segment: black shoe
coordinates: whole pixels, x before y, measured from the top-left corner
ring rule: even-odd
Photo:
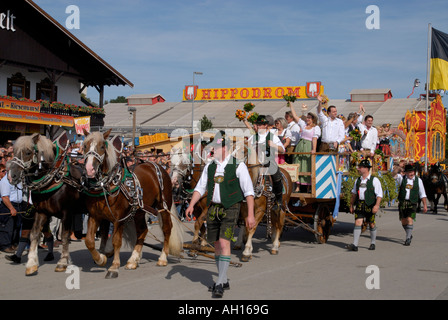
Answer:
[[[222,285],[224,290],[229,290],[230,288],[229,282],[227,282]],[[215,290],[216,284],[215,282],[213,285],[213,286],[208,287],[208,291],[211,292],[213,292],[214,288]]]
[[[406,239],[404,245],[405,246],[410,246],[412,238],[412,234],[411,237]]]
[[[44,257],[44,261],[52,261],[54,260],[54,256],[52,252],[49,252],[45,258]]]
[[[375,244],[371,244],[369,248],[367,249],[370,250],[375,250]]]
[[[221,298],[223,295],[224,291],[223,286],[222,284],[217,284],[219,285],[216,285],[213,291],[212,296],[212,297],[217,298]]]
[[[18,264],[21,263],[21,258],[19,257],[15,254],[14,255],[6,256],[4,257],[8,260]]]
[[[353,244],[350,244],[345,247],[350,251],[358,251],[358,247]]]

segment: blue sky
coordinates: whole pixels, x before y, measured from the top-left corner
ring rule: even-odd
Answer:
[[[354,0],[288,1],[242,0],[164,1],[142,0],[33,0],[44,10],[64,26],[69,14],[65,13],[67,5],[76,5],[80,10],[80,29],[71,29],[72,33],[134,84],[134,87],[105,87],[105,99],[144,93],[159,93],[170,102],[181,101],[184,86],[192,83],[193,71],[200,71],[204,74],[196,77],[194,82],[202,88],[218,88],[276,86],[298,86],[310,81],[321,81],[328,96],[334,99],[349,98],[349,93],[352,89],[391,88],[394,98],[405,98],[411,93],[414,79],[419,78],[422,85],[415,91],[413,98],[423,92],[426,80],[427,38],[429,22],[434,28],[448,33],[448,2],[444,0],[414,1],[388,0],[374,1]],[[380,29],[370,30],[366,28],[366,20],[372,13],[365,13],[368,5],[375,5],[379,7]],[[89,88],[88,97],[97,100],[96,89]]]

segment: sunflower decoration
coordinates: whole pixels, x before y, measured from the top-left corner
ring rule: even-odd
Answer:
[[[252,103],[251,102],[244,104],[243,108],[245,110],[243,111],[250,112],[255,108],[255,105]]]
[[[361,133],[359,129],[357,128],[353,129],[355,130],[350,131],[349,136],[353,138],[354,141],[360,141],[361,139]]]
[[[287,106],[289,107],[291,106],[291,102],[295,102],[297,99],[298,98],[294,95],[292,94],[290,95],[284,95],[283,97],[286,102],[287,100]]]
[[[256,121],[259,115],[259,114],[255,112],[251,112],[251,114],[250,112],[247,118],[247,121],[252,124],[254,124]]]
[[[241,121],[245,119],[246,117],[246,111],[239,109],[237,109],[235,114],[236,118],[240,120],[238,121]]]

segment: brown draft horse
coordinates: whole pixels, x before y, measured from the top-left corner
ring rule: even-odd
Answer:
[[[30,235],[31,242],[26,267],[26,276],[37,274],[39,264],[37,252],[38,240],[43,227],[51,216],[61,219],[62,233],[62,254],[56,266],[55,272],[64,272],[70,262],[69,251],[69,239],[72,226],[72,218],[74,214],[87,211],[84,207],[83,195],[73,186],[63,182],[66,177],[75,181],[80,181],[81,175],[81,169],[74,166],[68,166],[68,163],[61,153],[63,149],[67,147],[67,136],[61,135],[55,143],[43,136],[36,133],[30,136],[22,136],[14,143],[14,156],[9,173],[13,184],[17,184],[23,179],[25,185],[32,190],[32,201],[36,211],[35,220]]]
[[[142,163],[135,166],[133,173],[128,172],[120,163],[117,154],[122,148],[120,137],[116,137],[110,141],[106,140],[110,134],[111,129],[103,134],[99,132],[89,133],[85,132],[86,138],[83,143],[84,165],[89,180],[87,182],[89,190],[87,194],[86,205],[89,212],[88,229],[85,242],[88,249],[97,265],[104,266],[107,261],[106,256],[96,251],[94,238],[99,222],[104,219],[110,221],[114,226],[112,241],[114,252],[114,258],[111,266],[106,274],[106,278],[117,278],[120,265],[120,259],[119,255],[123,237],[133,247],[133,251],[126,265],[125,269],[136,269],[141,258],[143,244],[148,231],[145,213],[155,213],[159,215],[159,225],[163,231],[164,239],[162,252],[156,265],[167,266],[167,254],[179,255],[183,247],[181,230],[177,218],[173,219],[175,208],[173,202],[171,181],[169,175],[161,166],[152,162]],[[136,186],[134,190],[127,190],[125,184],[132,183]],[[127,175],[132,177],[132,182],[123,178]],[[133,219],[133,224],[128,220]]]
[[[270,179],[269,176],[263,176],[262,172],[264,168],[260,164],[257,158],[255,149],[249,147],[248,168],[253,182],[255,194],[254,214],[256,223],[255,227],[249,230],[244,226],[242,226],[244,232],[240,232],[238,238],[235,249],[239,248],[242,244],[244,239],[246,239],[243,253],[241,259],[244,263],[251,259],[253,250],[252,239],[258,225],[262,220],[268,210],[268,197],[270,193],[266,193],[267,179]],[[267,227],[272,229],[272,237],[273,245],[270,253],[274,255],[278,254],[280,243],[280,237],[282,233],[285,221],[286,211],[293,188],[293,184],[290,176],[285,169],[280,168],[282,176],[283,192],[281,209],[278,212],[270,211],[269,221],[267,221]],[[243,220],[247,218],[247,205],[243,202],[240,216]]]

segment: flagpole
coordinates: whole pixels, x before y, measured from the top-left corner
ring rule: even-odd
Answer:
[[[425,172],[428,172],[428,120],[429,98],[430,76],[430,69],[431,47],[431,32],[432,28],[430,22],[428,25],[428,38],[427,59],[427,79],[426,84],[427,82],[426,89],[426,108],[425,129]]]

